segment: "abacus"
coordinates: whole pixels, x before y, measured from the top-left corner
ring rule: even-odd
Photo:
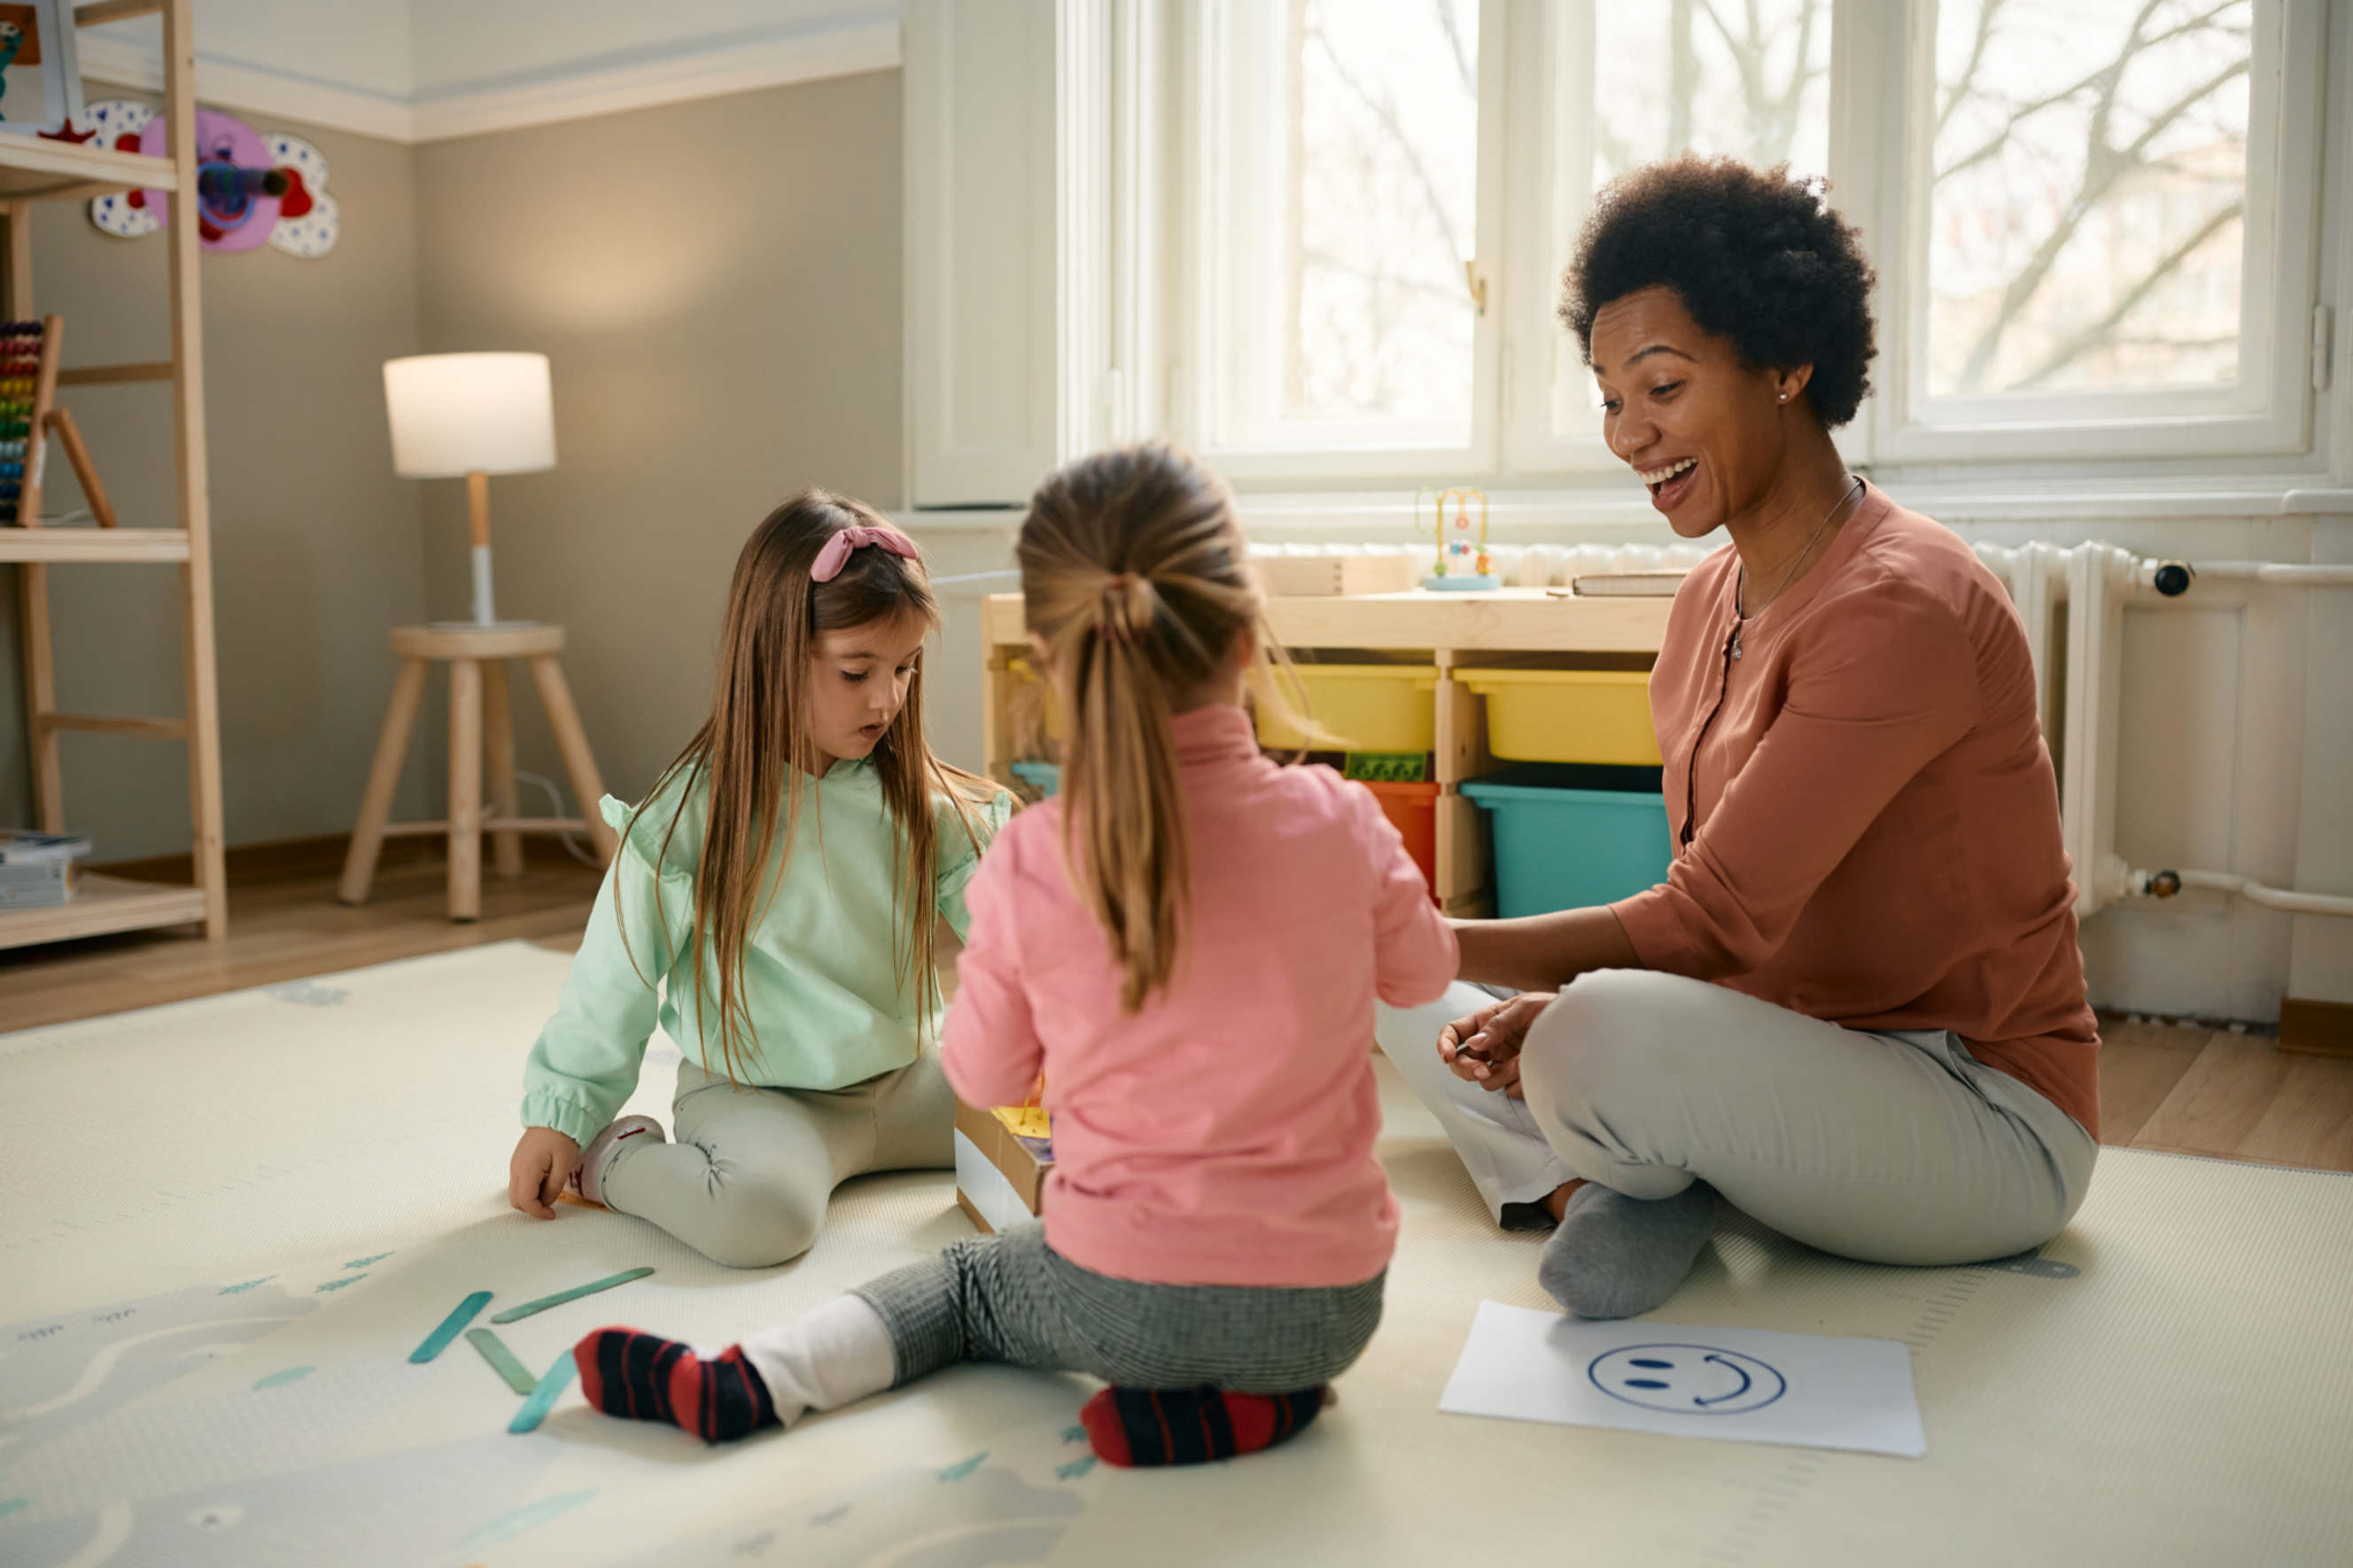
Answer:
[[[47,436],[57,434],[85,494],[93,518],[100,527],[115,528],[117,521],[70,411],[55,404],[63,319],[53,314],[42,320],[0,321],[0,526],[38,527]]]

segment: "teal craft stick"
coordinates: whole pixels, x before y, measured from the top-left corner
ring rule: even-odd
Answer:
[[[537,1428],[557,1398],[573,1379],[576,1370],[573,1352],[567,1348],[539,1381],[507,1428],[511,1434],[526,1434]]]
[[[490,1328],[477,1328],[468,1331],[466,1338],[490,1364],[517,1394],[528,1395],[534,1392],[537,1385],[535,1379],[498,1336]]]
[[[428,1363],[435,1359],[491,1300],[492,1292],[482,1290],[468,1295],[440,1324],[407,1358],[413,1363]]]
[[[507,1324],[583,1297],[603,1291],[652,1274],[656,1269],[649,1266],[631,1269],[586,1284],[530,1301],[494,1315],[490,1321],[495,1324]]]

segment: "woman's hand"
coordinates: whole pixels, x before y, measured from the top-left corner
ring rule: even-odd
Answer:
[[[1528,1026],[1556,997],[1553,992],[1525,992],[1445,1026],[1439,1036],[1437,1047],[1441,1059],[1457,1076],[1492,1090],[1501,1090],[1514,1098],[1525,1098],[1520,1080],[1520,1055]]]
[[[548,1128],[535,1126],[525,1129],[512,1157],[510,1173],[510,1203],[514,1209],[544,1220],[555,1217],[552,1204],[564,1190],[580,1157],[580,1146],[567,1135]]]

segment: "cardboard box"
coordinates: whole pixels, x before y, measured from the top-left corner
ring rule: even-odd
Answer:
[[[957,1102],[954,1133],[957,1204],[982,1230],[993,1233],[1036,1216],[1039,1212],[1046,1175],[1051,1167],[1050,1156],[1042,1158],[991,1112]]]

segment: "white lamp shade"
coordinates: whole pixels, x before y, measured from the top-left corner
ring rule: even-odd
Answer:
[[[555,462],[549,363],[543,354],[525,353],[470,353],[407,357],[385,362],[384,374],[396,470],[405,478],[440,478],[473,472],[514,473],[552,469]]]

